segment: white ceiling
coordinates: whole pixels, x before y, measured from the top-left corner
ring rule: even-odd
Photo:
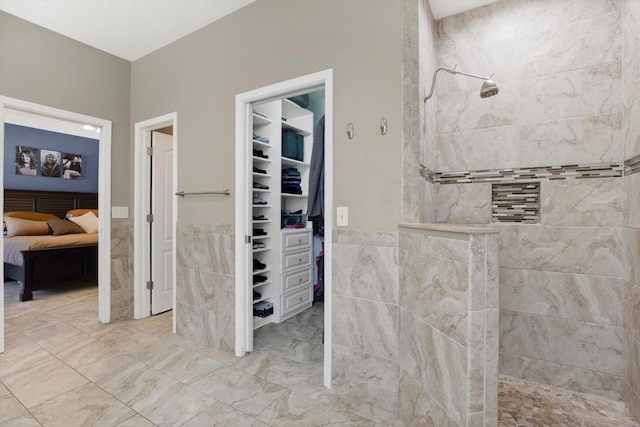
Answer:
[[[0,0],[0,9],[6,12],[81,42],[130,61],[140,58],[251,3],[256,0]]]
[[[256,0],[0,0],[0,10],[16,16],[101,50],[130,61],[134,61],[251,3]],[[498,0],[429,0],[434,17],[438,19],[491,3]]]

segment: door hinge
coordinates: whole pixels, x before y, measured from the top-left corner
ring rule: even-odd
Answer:
[[[152,290],[154,287],[154,282],[152,281],[148,281],[147,284],[147,289]]]
[[[251,243],[251,237],[250,235],[246,235],[245,238],[245,243]]]
[[[152,156],[153,154],[153,148],[154,147],[150,146],[146,148],[147,152],[147,155]]]
[[[154,220],[154,215],[152,214],[148,214],[147,217],[147,221],[148,223],[152,223]]]

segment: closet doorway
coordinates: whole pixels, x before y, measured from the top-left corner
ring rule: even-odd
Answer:
[[[322,384],[331,387],[331,247],[333,187],[333,71],[327,70],[236,95],[236,356],[242,356],[254,350],[281,356],[299,362],[315,371],[322,369]]]
[[[99,143],[98,184],[98,208],[101,214],[98,219],[99,229],[98,233],[100,242],[111,242],[111,121],[42,105],[7,97],[0,96],[0,152],[4,152],[5,144],[4,133],[6,118],[13,112],[29,115],[45,120],[61,121],[79,126],[89,126],[100,130],[98,138]],[[99,244],[98,249],[98,318],[103,323],[110,323],[111,275],[110,267],[111,252],[109,244]],[[0,289],[0,353],[4,352],[4,285]],[[0,183],[4,189],[4,165],[0,161]],[[4,206],[4,196],[3,191],[0,195],[0,206]],[[0,245],[0,255],[4,255],[4,248]],[[1,269],[4,278],[4,264]]]

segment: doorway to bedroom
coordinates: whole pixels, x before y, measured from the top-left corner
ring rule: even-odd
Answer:
[[[42,217],[12,221],[12,234],[32,234],[33,229],[46,225],[48,232],[64,239],[80,233],[97,235],[97,241],[92,243],[69,244],[46,253],[56,253],[50,257],[42,258],[44,251],[28,250],[30,260],[22,260],[24,268],[8,266],[4,262],[2,268],[3,278],[8,273],[21,279],[22,288],[29,284],[36,289],[48,289],[49,285],[59,285],[65,281],[67,273],[77,282],[86,277],[92,278],[94,284],[97,276],[98,292],[92,291],[97,301],[97,316],[101,323],[110,323],[111,276],[110,263],[111,253],[110,244],[96,245],[98,241],[111,242],[111,190],[111,121],[6,97],[0,96],[0,149],[3,154],[4,161],[0,163],[0,178],[4,190],[0,195],[0,205],[15,211],[30,212],[37,216],[44,213],[50,215],[45,221]],[[98,144],[90,150],[90,143],[85,146],[45,147],[47,141],[37,138],[31,142],[18,144],[7,141],[7,134],[17,131],[31,131],[36,133],[40,131],[49,132],[53,135],[66,134],[88,141],[95,140]],[[7,177],[8,172],[15,172],[16,178],[35,181],[43,179],[62,187],[49,191],[35,189],[18,190],[30,195],[23,201],[13,192],[5,199]],[[5,340],[5,290],[3,285],[0,289],[0,352],[4,352]],[[35,303],[19,302],[28,311],[33,311]],[[79,185],[91,185],[91,181],[97,182],[97,188],[75,188]],[[29,300],[29,289],[24,290],[22,299]],[[75,221],[66,221],[67,213],[74,215]],[[5,245],[0,247],[0,254],[5,258]],[[76,227],[76,234],[62,229]],[[5,150],[11,150],[14,155],[8,156]],[[80,211],[81,207],[94,208]],[[18,162],[28,157],[28,162]],[[61,191],[69,189],[79,191]],[[37,292],[33,296],[37,301]]]

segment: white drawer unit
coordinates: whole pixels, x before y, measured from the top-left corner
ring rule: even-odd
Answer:
[[[310,286],[312,283],[312,269],[306,268],[299,271],[289,273],[282,275],[282,280],[283,292],[286,293],[294,290],[303,286]]]
[[[283,295],[282,300],[282,308],[281,317],[289,317],[311,306],[313,294],[313,288],[310,286],[297,291]]]
[[[312,253],[311,249],[305,249],[305,250],[289,253],[284,253],[282,257],[282,269],[283,273],[285,273],[306,267],[311,267]]]
[[[313,272],[312,229],[306,228],[304,229],[283,229],[281,236],[281,287],[280,322],[301,312],[311,306],[313,301]]]
[[[305,248],[311,246],[311,234],[308,230],[303,232],[286,232],[282,234],[282,251],[285,252],[292,250]]]

